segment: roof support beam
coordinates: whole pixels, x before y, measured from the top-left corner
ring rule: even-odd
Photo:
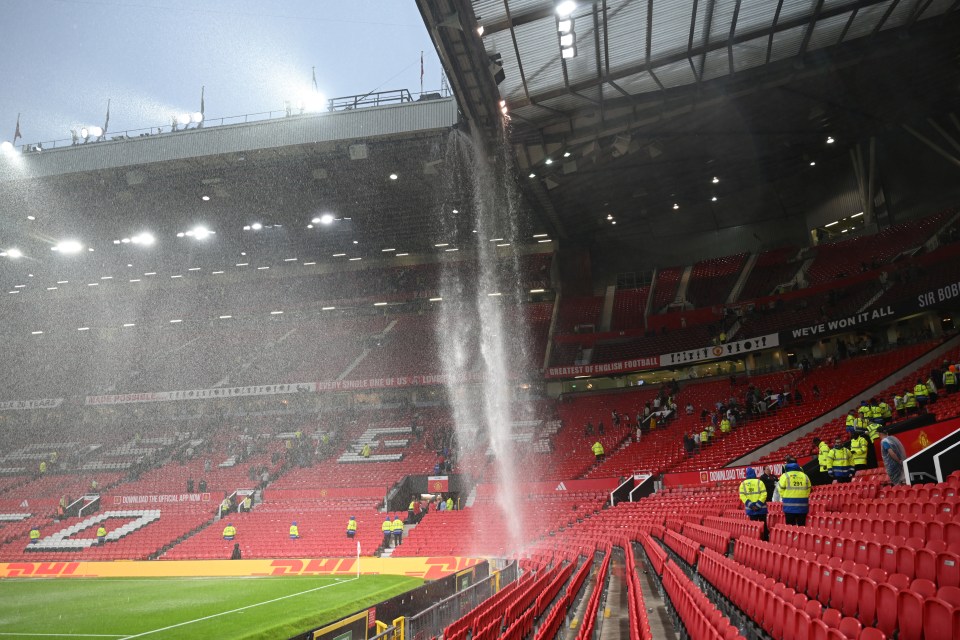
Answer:
[[[785,0],[778,0],[778,4],[774,16],[774,18],[768,38],[767,52],[765,61],[768,65],[771,60],[773,42],[775,33],[777,32],[779,20],[784,1]]]
[[[880,31],[887,20],[896,8],[900,2],[900,0],[893,0],[881,18],[875,26],[871,33],[871,37],[876,35]]]
[[[941,147],[909,125],[903,123],[902,128],[909,133],[919,141],[936,153],[940,155],[950,163],[960,168],[960,159]]]
[[[734,38],[742,0],[736,0],[735,6],[731,22],[728,38],[728,45],[727,49],[728,53],[728,59],[729,71],[731,75],[734,73],[733,46],[732,42]]]
[[[824,0],[817,0],[814,10],[806,30],[805,30],[802,42],[799,50],[797,56],[798,59],[802,60],[807,50],[813,32],[815,28],[824,4]]]
[[[706,57],[709,51],[706,47],[709,43],[714,10],[716,0],[709,0],[706,12],[703,39],[703,45],[697,49],[702,49],[700,64],[701,67],[699,76],[697,78],[697,85],[701,82],[704,74]],[[692,56],[694,51],[692,48],[688,53]]]
[[[927,9],[932,4],[933,0],[925,0],[925,2],[921,5],[916,8],[915,9],[909,19],[905,24],[903,28],[906,29],[910,29],[913,25],[922,15]]]
[[[523,68],[522,59],[519,50],[515,31],[511,26],[510,31],[513,46],[517,60],[518,70],[520,75],[525,97],[529,100],[530,96]],[[509,21],[511,13],[510,12],[508,0],[503,0],[504,6]]]
[[[709,43],[709,34],[705,33],[702,44],[688,50],[671,54],[652,60],[649,65],[645,62],[618,70],[600,78],[593,78],[570,84],[570,91],[581,91],[613,80],[617,80],[663,66],[684,60],[693,56],[700,56],[704,61],[707,54],[713,51],[726,48],[732,44],[741,44],[760,37],[806,25],[810,19],[808,15],[778,22],[775,26],[740,32],[735,35],[731,42],[723,41]],[[850,2],[825,8],[821,13],[821,20],[845,14],[853,10],[879,4],[886,0],[851,0]],[[512,109],[530,104],[566,95],[570,92],[564,87],[557,87],[532,96],[529,101],[523,100],[516,101],[511,104]],[[701,68],[701,78],[704,73]]]

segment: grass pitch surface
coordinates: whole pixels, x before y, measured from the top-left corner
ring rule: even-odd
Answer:
[[[359,577],[171,578],[0,579],[0,640],[11,638],[36,639],[40,638],[167,639],[219,638],[242,639],[284,639],[336,620],[422,584],[422,579],[388,575],[373,575]]]

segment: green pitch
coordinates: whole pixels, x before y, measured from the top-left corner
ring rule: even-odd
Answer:
[[[107,640],[170,638],[284,639],[336,620],[420,585],[422,579],[400,576],[381,575],[354,577],[179,578],[130,579],[0,579],[0,638],[99,638]]]

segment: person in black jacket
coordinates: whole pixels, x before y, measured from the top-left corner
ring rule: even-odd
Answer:
[[[773,472],[772,468],[769,466],[763,467],[763,474],[758,478],[764,485],[767,491],[768,499],[772,498],[778,478]]]
[[[231,556],[230,560],[241,560],[242,556],[239,543],[235,543]]]

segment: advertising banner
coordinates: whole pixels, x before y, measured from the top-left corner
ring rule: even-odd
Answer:
[[[183,494],[147,495],[109,495],[101,499],[101,504],[118,506],[131,505],[186,504],[208,502],[212,499],[210,493],[185,493]]]
[[[110,562],[20,562],[0,563],[0,578],[51,577],[75,578],[92,577],[222,577],[239,576],[248,577],[337,575],[356,576],[358,558],[321,558],[319,559],[221,560]],[[435,580],[461,571],[485,561],[476,558],[442,556],[414,558],[390,558],[362,557],[359,561],[361,574],[404,575]]]
[[[264,499],[276,499],[280,500],[297,499],[351,498],[370,498],[383,499],[386,494],[389,485],[374,487],[346,488],[279,489],[269,487],[264,490]]]
[[[44,399],[20,400],[0,401],[0,411],[11,410],[50,409],[58,407],[63,402],[63,398],[42,398]]]
[[[316,391],[361,390],[383,388],[394,388],[414,386],[432,386],[447,384],[448,376],[442,375],[417,375],[379,378],[372,379],[350,380],[322,381],[315,383]],[[458,382],[478,382],[482,380],[482,375],[478,373],[469,373]]]
[[[549,379],[556,378],[569,378],[579,376],[589,376],[613,374],[644,370],[657,369],[660,365],[659,357],[652,356],[621,361],[584,365],[571,365],[550,367],[546,369],[545,377]]]
[[[288,384],[256,385],[237,387],[215,388],[177,391],[152,392],[111,395],[87,396],[85,400],[85,405],[89,406],[172,401],[215,399],[238,397],[278,395],[316,392],[316,383],[290,383]]]
[[[659,361],[660,367],[667,367],[681,365],[687,365],[715,359],[735,357],[752,352],[779,346],[779,334],[769,334],[768,335],[729,342],[722,344],[684,351],[661,355]]]
[[[746,470],[751,467],[760,469],[762,465],[748,465],[742,466],[696,471],[664,474],[663,483],[665,487],[692,485],[704,485],[732,481],[743,481],[746,477]],[[784,465],[782,462],[763,466],[770,466],[776,475],[782,474]],[[797,462],[801,467],[811,460],[813,456],[799,457]]]

